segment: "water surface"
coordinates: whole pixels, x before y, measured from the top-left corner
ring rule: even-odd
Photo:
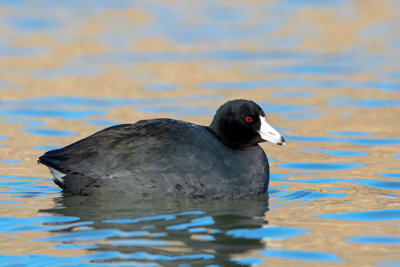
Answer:
[[[225,1],[158,2],[150,1],[7,1],[0,2],[0,161],[0,265],[51,266],[310,266],[400,266],[400,153],[400,77],[399,2],[390,0],[376,1],[248,1],[244,3]],[[286,148],[266,143],[260,144],[270,158],[271,178],[268,194],[252,200],[219,201],[149,197],[144,199],[71,197],[63,195],[44,166],[36,164],[37,158],[46,151],[67,145],[111,125],[152,118],[171,117],[204,125],[209,124],[215,111],[223,102],[236,98],[252,99],[263,107],[271,124],[281,131],[288,142]]]

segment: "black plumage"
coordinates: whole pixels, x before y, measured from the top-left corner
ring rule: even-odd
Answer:
[[[263,113],[260,107],[252,101],[244,100],[233,100],[220,107],[210,126],[202,126],[178,120],[166,119],[143,120],[136,123],[112,126],[63,148],[49,151],[39,158],[39,162],[49,167],[53,172],[58,171],[61,175],[55,175],[55,183],[67,193],[75,195],[102,195],[107,194],[120,195],[150,196],[159,195],[216,198],[249,198],[266,192],[269,181],[269,172],[268,159],[258,143],[264,141],[258,132],[261,126],[259,114]],[[250,123],[244,119],[249,116],[255,119]]]

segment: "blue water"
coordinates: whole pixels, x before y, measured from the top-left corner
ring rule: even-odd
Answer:
[[[138,109],[143,113],[166,113],[171,115],[169,116],[211,116],[214,112],[212,108],[213,107],[205,106],[182,106],[178,107],[169,106],[165,107],[145,107]]]
[[[364,186],[371,187],[379,189],[396,190],[400,190],[400,181],[396,180],[383,180],[361,179],[351,179],[329,178],[318,178],[306,179],[297,174],[278,175],[272,174],[271,179],[275,181],[281,181],[299,183],[321,184],[340,183],[355,184],[359,184]],[[386,176],[392,178],[397,178],[395,177]],[[300,180],[299,178],[304,178]],[[383,175],[378,175],[381,176]]]
[[[274,208],[281,205],[286,202],[289,202],[291,205],[296,204],[303,204],[304,202],[308,202],[319,199],[328,198],[343,198],[350,195],[346,194],[342,194],[326,193],[317,192],[306,190],[298,190],[294,192],[287,193],[276,198],[277,200],[274,204]]]
[[[262,228],[262,215],[267,208],[265,199],[238,202],[226,201],[217,202],[208,200],[170,199],[147,199],[145,204],[142,199],[102,199],[79,197],[61,198],[55,198],[55,203],[63,205],[49,210],[41,210],[46,214],[52,214],[52,216],[44,215],[27,218],[2,217],[0,225],[1,231],[9,235],[24,232],[52,231],[51,236],[35,239],[36,242],[49,242],[58,250],[86,249],[91,251],[90,255],[78,257],[52,257],[41,255],[1,255],[2,259],[8,262],[21,261],[31,264],[38,262],[45,264],[52,264],[64,262],[68,264],[75,264],[87,262],[91,260],[103,261],[114,260],[122,261],[127,260],[141,260],[145,259],[154,263],[167,261],[180,262],[184,260],[201,260],[202,264],[213,263],[225,265],[232,260],[225,253],[218,254],[202,253],[203,244],[217,251],[235,250],[235,246],[242,247],[243,238],[250,239],[246,243],[247,249],[260,247],[258,240],[266,238],[282,240],[292,238],[308,232],[308,230],[273,226]],[[179,241],[184,242],[194,250],[190,253],[178,253],[164,251],[163,247],[175,247],[176,236],[180,236]],[[204,230],[196,240],[191,239],[193,232],[198,233],[200,228]],[[111,246],[112,250],[102,251],[106,246]],[[188,211],[172,212],[181,209]],[[200,206],[205,211],[199,211]],[[150,214],[159,214],[154,217]],[[80,203],[78,210],[76,204]],[[236,207],[240,202],[240,208]]]
[[[361,156],[365,156],[368,154],[364,152],[355,151],[351,151],[335,150],[318,149],[308,148],[297,148],[298,150],[305,151],[323,153],[325,153],[329,155],[340,157],[348,157]]]
[[[32,148],[39,150],[46,150],[44,151],[52,150],[60,148],[61,147],[55,146],[35,146]]]
[[[337,138],[318,136],[301,136],[285,135],[286,139],[289,140],[303,142],[330,142],[347,143],[364,146],[371,146],[394,145],[399,145],[400,143],[400,138],[364,138],[360,139],[356,138]]]
[[[350,163],[310,163],[312,162],[302,163],[298,162],[296,163],[286,163],[280,164],[277,166],[281,168],[292,169],[304,170],[321,171],[327,171],[344,170],[356,168],[364,166],[364,164]]]
[[[386,236],[360,236],[358,237],[352,237],[347,240],[350,242],[360,243],[369,244],[375,244],[394,245],[400,245],[400,237]]]
[[[2,0],[0,4],[0,199],[0,266],[265,266],[308,265],[400,266],[399,240],[400,162],[400,140],[398,122],[400,103],[398,11],[400,7],[396,1],[317,1],[293,0],[232,3],[226,1],[154,2],[119,0],[58,1]],[[120,196],[109,198],[71,197],[62,194],[45,167],[37,164],[37,158],[46,151],[60,148],[78,139],[115,124],[134,122],[142,118],[171,117],[208,125],[220,104],[235,97],[255,100],[265,110],[269,122],[284,135],[288,146],[281,147],[268,143],[261,144],[269,158],[271,176],[268,196],[250,200],[221,201],[160,198],[133,199]]]
[[[85,124],[90,125],[101,126],[105,127],[107,126],[111,126],[115,125],[120,124],[118,121],[112,120],[89,120],[85,122]]]
[[[347,96],[336,96],[330,100],[330,104],[332,107],[339,108],[353,107],[368,108],[380,108],[395,107],[399,106],[400,102],[400,99],[378,99],[364,98],[356,100],[357,101],[352,100]]]
[[[76,134],[72,131],[61,130],[51,129],[43,129],[38,128],[34,129],[27,129],[23,130],[23,132],[28,134],[44,136],[53,137],[64,137],[73,136]]]
[[[392,178],[400,178],[400,173],[385,173],[381,174],[378,174],[378,176]]]
[[[301,234],[304,234],[308,232],[308,230],[285,227],[271,226],[267,226],[269,227],[254,229],[249,229],[229,230],[226,234],[234,237],[234,238],[257,239],[266,239],[270,240],[277,239],[285,239],[297,236]]]
[[[396,267],[400,265],[400,261],[382,261],[384,262],[380,262],[379,266],[386,267]]]
[[[1,162],[0,160],[1,163],[8,164],[13,164],[20,163],[23,161],[19,160],[2,160]]]
[[[332,214],[318,215],[315,217],[319,218],[332,219],[344,220],[365,221],[383,221],[400,220],[400,209],[388,209],[390,210],[384,210],[368,211],[356,212],[344,213]]]
[[[372,134],[370,132],[360,131],[334,131],[329,133],[331,134],[329,135],[338,136],[368,136]]]
[[[5,116],[4,123],[19,123],[35,127],[43,125],[43,123],[35,119],[46,118],[56,118],[70,120],[78,120],[94,118],[100,118],[106,115],[111,109],[128,106],[131,108],[137,108],[140,112],[147,113],[170,113],[175,116],[211,116],[215,111],[215,106],[209,106],[209,100],[216,101],[222,97],[219,95],[207,96],[197,95],[193,95],[186,97],[150,98],[103,98],[81,97],[58,96],[40,97],[30,98],[20,101],[0,101],[0,116]],[[108,120],[88,120],[88,124],[107,126],[111,124]],[[205,103],[203,105],[180,106],[181,102],[194,101]]]
[[[341,258],[334,254],[330,253],[314,251],[292,250],[280,250],[270,249],[268,250],[263,250],[259,252],[260,255],[273,258],[278,258],[293,261],[294,264],[299,261],[314,262],[334,262],[339,263],[344,261]],[[234,261],[240,264],[245,265],[256,265],[261,264],[264,260],[261,258],[241,258],[239,259],[234,259]]]
[[[320,262],[343,262],[343,260],[336,255],[331,253],[313,251],[291,250],[264,250],[259,253],[268,257],[274,257],[296,261]]]

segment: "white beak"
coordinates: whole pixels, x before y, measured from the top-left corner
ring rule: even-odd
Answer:
[[[260,116],[261,126],[259,131],[258,132],[263,140],[268,141],[275,144],[282,145],[286,145],[286,143],[284,139],[279,132],[272,127],[267,121],[265,116]]]

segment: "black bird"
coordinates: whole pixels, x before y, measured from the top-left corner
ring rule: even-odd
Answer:
[[[49,151],[40,157],[38,162],[47,166],[54,177],[54,181],[66,193],[74,195],[101,195],[170,196],[201,197],[219,199],[249,198],[266,192],[269,184],[269,166],[267,156],[258,143],[266,141],[285,146],[285,141],[279,133],[269,125],[261,108],[252,101],[239,99],[227,102],[218,109],[210,126],[203,126],[172,119],[141,120],[134,124],[122,124],[107,128],[63,148]]]

